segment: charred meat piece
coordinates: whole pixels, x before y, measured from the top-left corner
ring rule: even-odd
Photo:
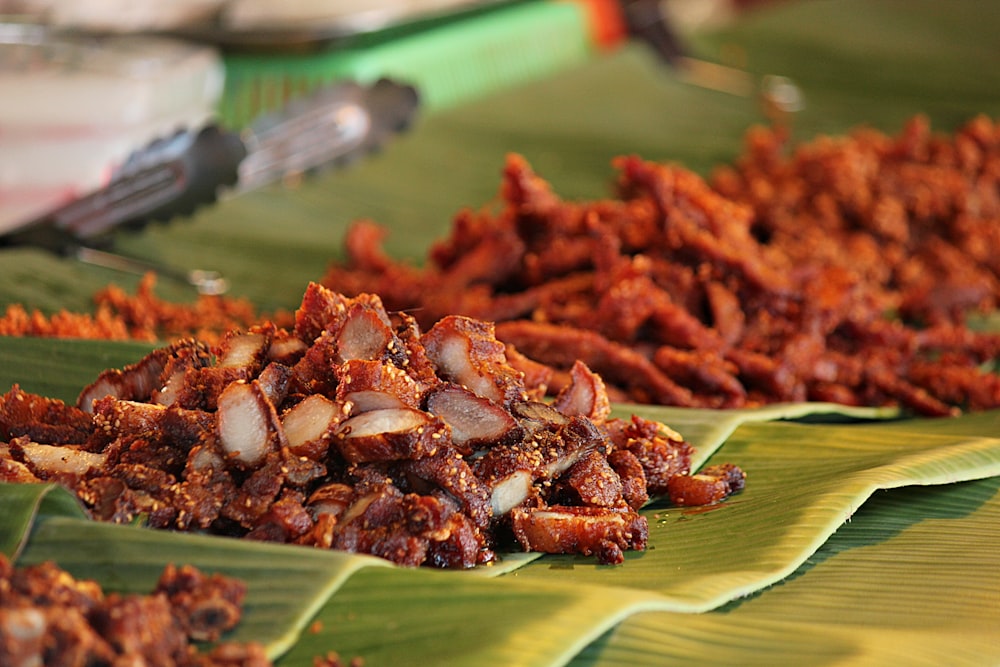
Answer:
[[[586,555],[595,555],[601,564],[621,564],[624,560],[624,551],[633,549],[644,550],[648,536],[647,520],[630,509],[618,510],[599,507],[564,507],[556,506],[547,508],[516,508],[511,513],[511,521],[515,537],[524,549],[549,553],[572,553]]]
[[[517,441],[522,433],[522,429],[514,417],[503,407],[486,398],[477,395],[464,387],[450,383],[443,383],[429,393],[427,397],[427,410],[442,419],[451,429],[451,441],[462,453],[467,455],[478,449],[483,449],[493,445]]]
[[[428,357],[442,378],[468,388],[476,394],[504,406],[513,400],[525,398],[521,376],[506,360],[504,346],[495,338],[493,324],[462,317],[445,317],[421,337]]]
[[[258,382],[254,380],[249,383],[241,381],[230,383],[219,397],[217,418],[218,442],[228,462],[245,469],[254,469],[269,453],[276,452],[287,443],[280,421],[275,410]]]
[[[56,399],[51,399],[24,392],[18,385],[14,385],[7,393],[0,397],[0,439],[5,441],[17,437],[24,436],[37,441],[52,444],[78,444],[86,440],[92,428],[91,416],[87,412]]]
[[[335,395],[338,401],[352,404],[352,414],[379,407],[402,407],[419,408],[427,388],[423,383],[417,381],[403,369],[389,362],[372,360],[351,360],[344,363],[337,368],[338,382]]]
[[[425,412],[408,408],[389,408],[365,412],[342,422],[335,433],[334,442],[345,459],[352,464],[377,461],[393,461],[403,459],[415,459],[435,455],[441,443],[446,442],[447,433],[444,423]]]
[[[608,419],[611,409],[605,386],[601,377],[592,371],[582,362],[577,360],[573,365],[570,371],[571,383],[558,393],[553,402],[553,408],[566,415],[580,415],[585,416],[596,422],[602,422]]]
[[[304,456],[319,461],[324,459],[329,448],[329,442],[337,426],[343,418],[343,412],[340,406],[320,394],[314,394],[307,397],[285,412],[281,417],[281,423],[289,450],[295,454]]]
[[[483,530],[488,530],[493,514],[489,488],[475,474],[472,468],[462,455],[453,448],[443,446],[436,454],[399,464],[398,472],[407,477],[408,482],[412,485],[414,478],[443,491],[460,504],[465,514],[475,526]]]
[[[91,412],[91,407],[94,400],[108,396],[129,400],[146,401],[164,385],[163,373],[175,356],[180,355],[184,357],[193,356],[197,359],[207,352],[201,344],[191,339],[185,339],[168,347],[155,350],[138,362],[121,369],[109,369],[100,374],[98,378],[81,392],[77,400],[77,407],[86,412]]]
[[[659,423],[633,416],[630,421],[618,420],[610,420],[605,426],[615,450],[625,450],[631,452],[639,462],[643,469],[649,495],[654,496],[665,495],[667,491],[667,484],[673,476],[687,473],[690,469],[691,447],[679,434]]]
[[[675,505],[688,506],[699,506],[715,504],[744,488],[746,475],[739,467],[732,464],[720,464],[707,467],[694,474],[679,474],[672,477],[667,484],[669,498]]]

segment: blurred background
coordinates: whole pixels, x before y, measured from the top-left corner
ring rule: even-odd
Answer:
[[[385,246],[393,256],[420,261],[460,208],[487,206],[496,196],[505,154],[519,152],[565,198],[598,198],[611,193],[613,157],[627,153],[681,164],[704,175],[739,155],[745,133],[756,124],[784,124],[798,141],[868,125],[894,134],[915,114],[927,115],[935,131],[950,132],[979,113],[1000,117],[1000,19],[990,0],[522,0],[434,0],[347,2],[335,0],[189,0],[163,4],[118,0],[0,0],[0,236],[0,308],[16,303],[47,312],[90,309],[93,292],[111,282],[134,288],[144,263],[181,273],[202,268],[224,278],[230,294],[247,298],[262,309],[295,307],[305,285],[341,254],[342,235],[350,221],[369,217],[391,229]],[[134,266],[102,267],[76,251],[92,247],[141,262]],[[167,279],[156,288],[166,299],[191,300],[196,294],[190,285]],[[142,197],[155,190],[167,201],[144,202]]]

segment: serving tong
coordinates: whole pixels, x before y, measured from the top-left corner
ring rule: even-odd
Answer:
[[[222,294],[229,285],[218,272],[202,270],[185,271],[112,252],[113,237],[122,230],[139,229],[154,221],[166,222],[192,214],[197,208],[214,202],[221,196],[232,196],[316,170],[346,164],[381,147],[393,135],[406,129],[415,117],[419,101],[415,88],[384,79],[367,86],[353,81],[341,81],[324,86],[308,96],[292,101],[279,111],[264,115],[239,134],[211,123],[200,128],[179,130],[172,136],[156,140],[131,155],[103,187],[28,222],[1,238],[0,243],[38,247],[88,263],[131,273],[152,272],[190,284],[203,294]]]

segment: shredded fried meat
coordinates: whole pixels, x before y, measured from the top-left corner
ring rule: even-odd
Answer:
[[[268,667],[271,663],[260,644],[224,642],[203,653],[191,642],[217,639],[240,622],[246,586],[240,581],[217,574],[207,575],[190,566],[167,566],[154,590],[148,595],[106,593],[93,581],[76,579],[51,562],[17,568],[0,553],[0,663],[6,667],[27,667],[31,665],[158,665],[174,667]]]
[[[381,247],[388,231],[367,219],[354,224],[345,238],[346,262],[330,265],[320,283],[347,296],[378,293],[388,309],[412,312],[425,329],[450,314],[492,321],[514,365],[532,379],[530,392],[554,395],[568,383],[571,365],[579,359],[603,377],[611,400],[713,408],[746,407],[775,402],[813,400],[856,405],[896,405],[921,415],[945,415],[1000,406],[1000,378],[983,365],[996,359],[1000,336],[975,332],[965,323],[968,314],[995,312],[1000,301],[1000,128],[987,117],[976,117],[952,135],[933,135],[925,118],[914,117],[897,137],[868,129],[791,146],[785,130],[757,128],[748,133],[744,154],[733,165],[718,168],[709,183],[689,171],[628,156],[618,159],[618,197],[593,201],[565,202],[516,154],[508,158],[502,179],[500,210],[459,211],[448,236],[434,244],[421,268],[393,260]],[[49,317],[12,305],[0,320],[0,334],[172,340],[192,336],[215,344],[228,329],[267,321],[288,325],[283,314],[260,315],[238,298],[203,297],[195,304],[169,304],[155,298],[151,275],[133,297],[112,286],[96,296],[96,315],[59,313]]]
[[[747,154],[732,167],[718,170],[710,185],[686,170],[629,156],[617,159],[619,198],[584,202],[563,201],[516,155],[509,156],[504,173],[501,210],[460,211],[448,236],[433,246],[422,269],[389,261],[376,246],[386,233],[367,220],[356,223],[347,235],[347,262],[330,266],[321,283],[344,293],[377,291],[391,309],[407,309],[425,325],[454,313],[495,321],[497,337],[521,355],[520,366],[547,377],[553,394],[562,386],[574,361],[581,360],[602,376],[615,400],[716,408],[753,406],[773,402],[814,400],[856,405],[897,405],[920,415],[945,415],[1000,406],[1000,377],[982,367],[997,358],[1000,336],[971,331],[964,320],[970,312],[992,312],[1000,301],[1000,128],[981,116],[950,137],[933,135],[922,117],[912,120],[897,138],[866,129],[838,139],[820,138],[791,152],[782,132],[762,129],[749,133]]]
[[[246,299],[201,294],[194,303],[171,303],[156,296],[154,292],[157,278],[156,273],[147,273],[141,280],[134,296],[111,284],[94,295],[95,308],[93,314],[63,311],[47,316],[36,310],[30,311],[20,304],[10,305],[0,317],[0,335],[117,340],[135,340],[152,341],[196,337],[207,342],[216,342],[229,329],[249,326],[263,319],[283,323],[287,321],[288,315],[280,312],[263,315]]]
[[[82,390],[74,406],[12,387],[0,400],[0,482],[59,482],[75,492],[96,519],[122,523],[140,519],[154,528],[187,530],[367,553],[404,565],[467,568],[493,561],[500,547],[595,556],[602,564],[622,563],[625,551],[646,548],[647,520],[638,511],[653,495],[665,495],[674,477],[690,477],[691,446],[667,426],[635,417],[629,422],[610,417],[610,403],[602,377],[578,361],[553,402],[535,400],[490,323],[461,316],[445,316],[425,332],[409,314],[388,312],[376,295],[347,297],[314,283],[308,287],[290,330],[269,323],[227,332],[215,347],[193,339],[180,340],[123,369],[108,369]],[[179,605],[198,608],[178,585]],[[722,501],[726,494],[705,495],[711,503]]]

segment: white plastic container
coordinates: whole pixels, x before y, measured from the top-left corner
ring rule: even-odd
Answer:
[[[0,34],[0,235],[56,207],[103,186],[129,154],[158,137],[167,136],[183,128],[198,128],[214,117],[225,77],[221,59],[213,49],[165,38],[138,36],[48,38],[45,30],[22,28],[20,35]]]
[[[161,2],[146,0],[0,0],[0,11],[9,15],[14,14],[33,17],[36,22],[64,29],[92,32],[114,32],[118,33],[164,31],[193,26],[214,19],[225,0],[169,0]]]

